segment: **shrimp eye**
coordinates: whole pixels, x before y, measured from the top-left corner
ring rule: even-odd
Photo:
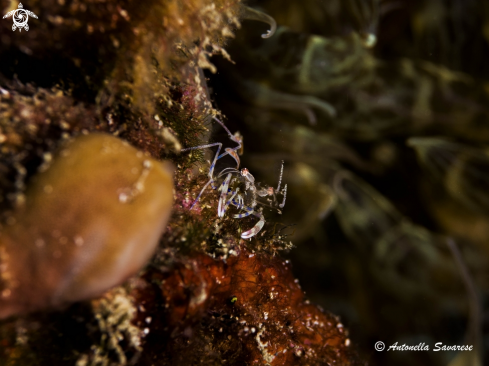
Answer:
[[[232,304],[236,303],[238,299],[237,296],[232,296],[229,301],[230,301],[231,305]]]

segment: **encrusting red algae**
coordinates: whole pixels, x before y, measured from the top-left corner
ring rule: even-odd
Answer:
[[[164,360],[163,364],[181,365],[194,363],[201,359],[204,364],[220,361],[233,365],[319,365],[332,364],[349,365],[358,364],[352,354],[348,332],[336,317],[323,311],[306,300],[298,281],[294,279],[289,263],[280,258],[263,253],[254,253],[246,249],[242,248],[235,256],[230,256],[227,261],[217,260],[203,254],[196,254],[178,259],[170,268],[154,266],[148,269],[132,293],[139,305],[137,325],[145,330],[146,335],[145,343],[150,351],[144,356],[149,358],[158,355]]]

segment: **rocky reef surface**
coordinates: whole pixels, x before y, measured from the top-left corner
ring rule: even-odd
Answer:
[[[279,220],[267,222],[261,232],[246,241],[239,236],[258,222],[256,214],[238,219],[229,214],[218,218],[219,193],[208,188],[191,211],[191,204],[207,182],[211,153],[201,149],[183,153],[181,149],[210,143],[214,118],[222,118],[222,113],[213,107],[202,69],[217,72],[210,57],[217,54],[229,59],[225,46],[244,18],[271,21],[265,16],[234,0],[152,0],[147,2],[104,0],[50,0],[25,3],[24,7],[38,16],[29,18],[30,31],[11,31],[11,20],[0,21],[0,364],[5,365],[269,365],[361,365],[347,331],[338,317],[309,302],[293,274],[289,261],[281,258],[280,252],[293,247]],[[17,9],[17,3],[1,0],[0,7],[4,13]]]

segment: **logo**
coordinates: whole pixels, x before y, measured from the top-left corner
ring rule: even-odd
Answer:
[[[379,342],[376,342],[374,346],[376,351],[383,351],[385,348],[385,344],[381,341],[377,341]]]
[[[390,346],[387,351],[430,351],[430,345],[428,345],[423,342],[416,345],[405,345],[407,344],[398,345],[398,342],[396,342]],[[441,342],[437,342],[434,347],[432,351],[436,352],[441,351],[473,351],[473,345],[445,345]],[[376,351],[382,351],[385,349],[385,345],[381,340],[375,343],[374,347]]]
[[[37,15],[36,15],[32,12],[28,10],[23,9],[23,5],[19,2],[18,8],[7,13],[3,18],[4,19],[13,16],[13,23],[12,30],[15,31],[18,27],[19,31],[21,31],[23,27],[27,32],[29,29],[28,22],[29,16],[31,16],[37,19],[38,19]]]

